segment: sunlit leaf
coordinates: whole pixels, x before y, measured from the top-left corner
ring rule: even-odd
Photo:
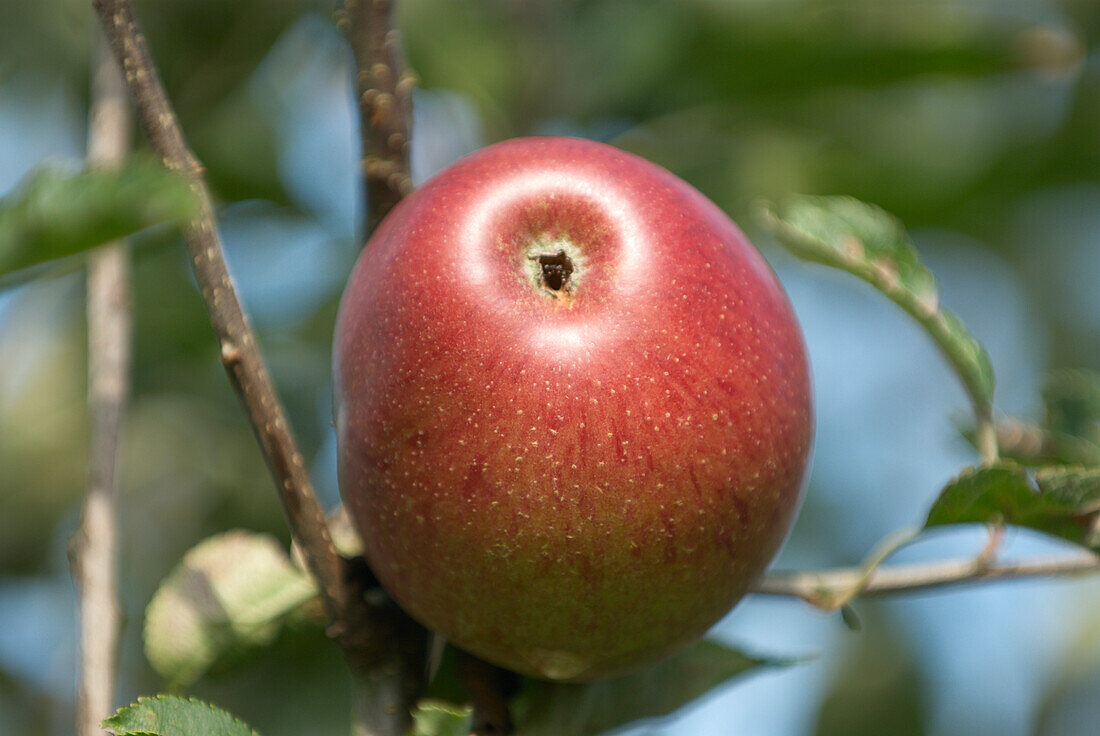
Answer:
[[[1100,551],[1100,526],[1096,523],[1100,510],[1100,468],[1053,466],[1028,469],[1007,460],[995,465],[969,469],[961,474],[946,486],[928,514],[926,527],[958,523],[1003,523],[1026,527],[1070,541],[1096,551]]]
[[[142,697],[134,704],[122,708],[113,716],[103,722],[103,728],[119,736],[259,736],[253,729],[223,710],[195,699],[186,699],[174,696],[160,695],[153,697]]]
[[[116,239],[128,236],[157,224],[183,221],[195,211],[196,199],[185,180],[149,158],[135,157],[116,169],[90,169],[77,173],[44,167],[29,175],[13,194],[0,201],[0,276],[46,262],[80,253]]]
[[[240,649],[267,644],[274,639],[286,617],[316,595],[314,584],[306,574],[296,567],[273,537],[242,531],[231,531],[205,540],[186,554],[180,564],[162,583],[147,608],[144,634],[146,655],[155,670],[173,684],[180,685],[194,681],[223,657]]]
[[[994,384],[993,369],[985,350],[953,313],[940,308],[938,289],[933,275],[923,264],[902,224],[894,217],[878,208],[848,197],[824,197],[794,196],[779,208],[765,203],[762,212],[763,220],[780,242],[799,258],[844,270],[873,285],[917,320],[930,334],[961,379],[976,407],[986,413],[991,407]]]

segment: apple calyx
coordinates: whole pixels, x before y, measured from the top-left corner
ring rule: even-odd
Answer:
[[[583,271],[583,260],[577,248],[570,240],[563,238],[538,238],[526,249],[525,256],[528,278],[543,296],[570,304],[578,282]]]

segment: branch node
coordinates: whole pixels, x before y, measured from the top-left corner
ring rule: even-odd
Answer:
[[[386,0],[361,1],[347,0],[343,6],[348,23],[341,26],[351,46],[355,60],[359,103],[367,218],[367,236],[410,188],[408,145],[411,116],[411,91],[415,77],[409,73],[404,64],[399,34],[390,23],[391,3]],[[385,162],[385,166],[368,163],[372,158]]]
[[[228,340],[221,341],[220,357],[221,361],[226,368],[231,368],[237,365],[241,360],[241,351],[237,346]]]

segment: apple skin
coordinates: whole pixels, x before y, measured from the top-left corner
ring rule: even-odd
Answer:
[[[410,194],[382,222],[355,266],[339,309],[334,354],[340,488],[375,574],[394,599],[418,621],[483,659],[526,675],[555,680],[587,680],[623,673],[677,651],[697,639],[744,595],[784,540],[800,502],[812,443],[813,415],[809,371],[802,336],[789,302],[766,262],[732,221],[698,191],[658,166],[609,146],[577,139],[544,137],[509,140],[465,157]],[[561,284],[562,251],[574,270]]]

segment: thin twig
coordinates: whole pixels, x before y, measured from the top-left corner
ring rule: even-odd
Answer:
[[[393,27],[390,19],[394,3],[389,0],[346,0],[338,23],[348,39],[355,59],[363,159],[361,163],[367,199],[367,233],[371,232],[383,218],[412,187],[409,163],[409,149],[411,116],[411,95],[416,83],[415,75],[405,67],[398,31]]]
[[[1007,580],[1051,576],[1068,576],[1100,573],[1100,557],[1089,554],[1005,562],[994,565],[984,565],[980,559],[967,559],[887,567],[878,569],[861,591],[861,596],[916,592],[948,586],[999,580]],[[766,595],[798,597],[819,608],[830,611],[838,591],[848,590],[859,581],[863,573],[862,568],[839,568],[828,570],[801,572],[777,571],[769,574],[757,584],[753,592]]]
[[[89,373],[88,403],[91,418],[88,483],[79,526],[71,541],[72,572],[79,599],[80,635],[79,692],[76,719],[76,736],[98,736],[104,733],[99,723],[114,712],[118,645],[121,622],[118,588],[117,467],[119,440],[128,402],[132,329],[130,273],[125,243],[106,245],[89,257],[87,281]],[[88,138],[88,163],[110,167],[123,159],[129,148],[132,126],[125,85],[104,39],[100,35],[96,50]]]
[[[876,544],[859,568],[860,574],[854,583],[849,587],[833,590],[831,599],[826,602],[826,607],[831,610],[842,608],[866,590],[867,586],[874,577],[875,573],[888,558],[902,548],[915,541],[921,533],[921,528],[904,528],[889,535]]]
[[[976,420],[975,435],[975,445],[984,464],[992,464],[998,459],[999,455],[998,439],[993,416],[992,407],[985,405],[975,405]]]
[[[92,0],[115,55],[122,66],[143,129],[152,146],[167,167],[186,175],[200,203],[199,212],[183,233],[189,254],[220,348],[220,358],[238,394],[276,482],[291,530],[304,552],[310,570],[319,583],[327,614],[336,627],[332,632],[336,637],[349,636],[348,625],[359,603],[353,599],[343,560],[332,544],[323,513],[282,406],[261,357],[250,322],[244,312],[228,272],[214,218],[210,192],[203,179],[201,165],[188,148],[136,20],[130,0]]]

